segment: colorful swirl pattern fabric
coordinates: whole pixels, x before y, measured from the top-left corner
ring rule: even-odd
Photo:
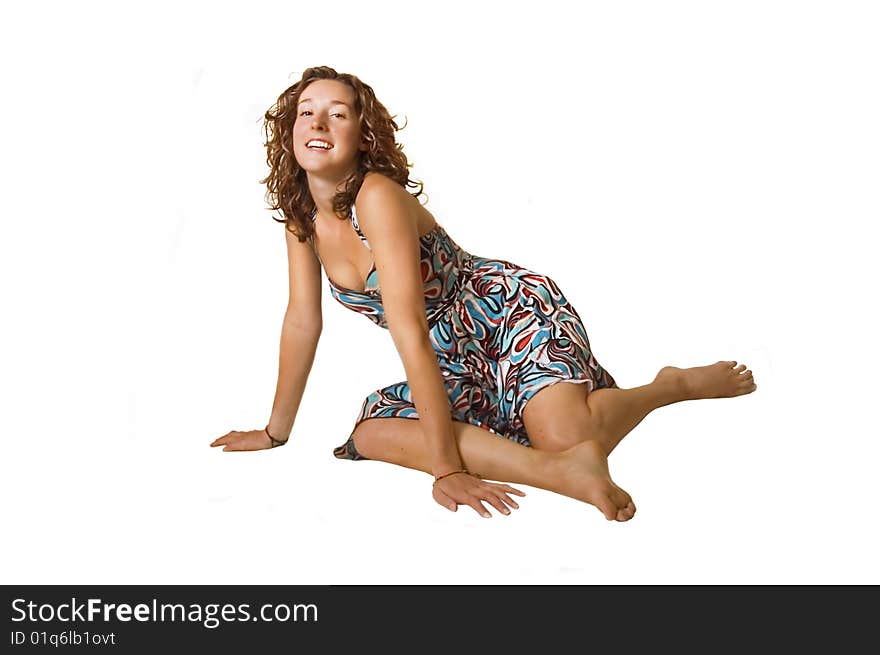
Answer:
[[[452,417],[529,447],[530,443],[522,419],[523,408],[538,391],[558,382],[583,383],[591,390],[618,386],[612,377],[594,358],[582,319],[553,279],[504,260],[476,256],[461,249],[439,224],[420,239],[421,267],[430,337],[449,395]],[[359,423],[370,418],[419,418],[408,383],[401,381],[374,391],[365,398],[347,441],[334,450],[335,457],[355,460],[366,459],[357,451],[351,436]],[[329,281],[331,293],[339,303],[387,329],[376,270],[372,267],[363,292],[347,289]],[[352,206],[352,224],[366,247],[370,247],[360,230]]]

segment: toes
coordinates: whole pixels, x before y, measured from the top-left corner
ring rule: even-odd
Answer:
[[[618,509],[614,504],[609,497],[603,494],[599,497],[597,506],[603,514],[607,520],[615,520],[617,515]]]
[[[734,395],[745,395],[754,392],[757,388],[756,384],[752,383],[752,384],[744,386],[737,391]]]
[[[738,365],[740,366],[736,366],[733,370],[734,373],[740,373],[747,367],[743,364]]]
[[[617,517],[617,521],[626,521],[632,518],[635,512],[635,508],[634,504],[630,501],[627,506],[622,508],[618,510]]]
[[[631,519],[635,512],[635,507],[629,494],[612,483],[611,487],[604,492],[598,495],[596,504],[607,520],[625,521]]]
[[[616,508],[616,520],[621,521],[629,520],[635,512],[635,507],[629,494],[616,486],[609,495]]]

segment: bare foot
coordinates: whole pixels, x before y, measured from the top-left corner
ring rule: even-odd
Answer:
[[[607,462],[607,457],[599,443],[595,441],[584,441],[569,449],[558,453],[556,478],[559,482],[559,492],[565,495],[596,506],[605,516],[607,520],[627,521],[633,517],[636,509],[629,494],[616,485],[611,479]]]
[[[660,370],[654,380],[667,380],[677,385],[686,400],[731,397],[752,393],[757,388],[751,371],[742,364],[738,366],[736,361],[720,361],[711,365],[681,369],[676,367],[668,366]]]

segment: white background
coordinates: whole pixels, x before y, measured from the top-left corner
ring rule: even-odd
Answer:
[[[880,136],[878,9],[872,2],[741,2],[449,2],[217,3],[33,3],[5,10],[0,45],[2,64],[2,361],[2,583],[88,583],[880,583],[877,550],[878,467],[876,265]],[[263,428],[271,411],[287,285],[283,227],[271,220],[258,179],[266,174],[261,117],[283,89],[316,64],[355,74],[371,86],[402,127],[398,136],[439,222],[470,253],[512,261],[554,277],[584,319],[596,357],[625,388],[648,383],[663,365],[693,366],[734,359],[753,369],[759,390],[747,397],[679,403],[653,412],[611,455],[612,475],[634,497],[639,512],[628,524],[609,523],[591,506],[533,488],[513,516],[483,519],[464,506],[454,515],[433,502],[428,475],[380,463],[335,460],[331,449],[346,440],[366,394],[405,377],[389,333],[335,302],[324,285],[324,332],[290,445],[257,453],[224,453],[207,445],[227,431]]]

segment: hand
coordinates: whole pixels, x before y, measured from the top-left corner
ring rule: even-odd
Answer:
[[[251,451],[272,448],[273,444],[265,430],[262,429],[243,432],[239,431],[232,431],[216,439],[211,443],[211,447],[224,446],[223,451]]]
[[[502,513],[506,515],[511,513],[507,506],[518,509],[518,504],[507,495],[511,493],[522,496],[526,494],[505,484],[486,482],[469,473],[460,472],[446,477],[435,483],[433,489],[433,496],[436,502],[454,512],[459,504],[469,505],[483,517],[490,519],[491,515],[481,501],[486,501]]]

